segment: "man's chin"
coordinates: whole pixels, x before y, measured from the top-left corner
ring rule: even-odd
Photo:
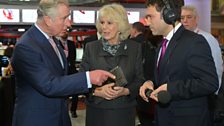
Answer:
[[[190,29],[190,27],[186,25],[184,25],[185,29],[191,30]]]

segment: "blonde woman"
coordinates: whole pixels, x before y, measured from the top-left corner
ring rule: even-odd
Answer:
[[[102,35],[101,39],[87,44],[81,65],[81,70],[85,71],[97,69],[102,69],[108,71],[112,69],[117,66],[121,67],[126,78],[128,83],[124,86],[117,86],[116,83],[106,83],[102,86],[94,87],[92,93],[87,99],[86,120],[86,126],[135,126],[135,107],[136,103],[135,98],[138,93],[138,89],[143,80],[142,66],[141,59],[141,45],[138,43],[127,39],[129,35],[130,27],[128,20],[127,14],[123,6],[116,4],[111,4],[103,6],[99,11],[98,19],[96,25],[98,32]]]

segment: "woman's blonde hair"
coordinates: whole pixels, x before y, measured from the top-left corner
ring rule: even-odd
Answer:
[[[120,32],[119,36],[119,40],[122,40],[120,41],[127,39],[130,34],[130,29],[131,27],[128,21],[127,13],[125,9],[122,5],[114,3],[106,5],[105,5],[101,8],[99,9],[98,18],[96,22],[96,27],[99,33],[101,34],[102,32],[102,27],[100,21],[100,19],[104,17],[105,18],[107,18],[112,21],[117,23],[119,32]]]

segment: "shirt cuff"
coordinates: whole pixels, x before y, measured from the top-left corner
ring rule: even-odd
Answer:
[[[91,85],[90,78],[89,71],[86,72],[87,82],[87,86],[88,88],[92,88],[92,83]]]

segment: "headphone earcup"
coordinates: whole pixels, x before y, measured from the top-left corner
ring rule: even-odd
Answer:
[[[168,24],[174,24],[175,23],[177,19],[177,15],[174,10],[170,9],[169,9],[165,7],[163,10],[163,13],[162,11],[164,21]]]

